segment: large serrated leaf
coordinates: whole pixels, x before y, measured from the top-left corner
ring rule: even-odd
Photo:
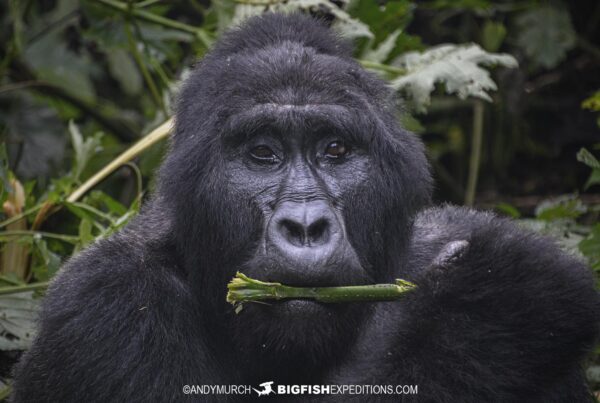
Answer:
[[[457,45],[447,44],[431,48],[424,52],[409,52],[396,59],[392,64],[406,70],[406,74],[392,80],[391,84],[394,89],[405,91],[417,111],[423,112],[430,103],[430,97],[435,88],[436,83],[444,84],[447,92],[457,94],[459,98],[464,99],[470,96],[490,101],[488,92],[497,88],[488,71],[480,66],[490,66],[497,65],[507,67],[514,67],[518,65],[516,59],[510,55],[489,53],[477,45]]]
[[[520,34],[518,38],[518,43],[523,49],[535,66],[540,66],[549,69],[554,67],[565,58],[567,51],[574,47],[576,43],[576,34],[573,28],[568,11],[558,9],[551,6],[543,6],[539,8],[535,8],[520,15],[517,19],[517,24],[520,29]]]
[[[393,32],[374,49],[368,49],[363,53],[362,59],[378,63],[382,63],[386,61],[394,48],[398,37],[402,31],[398,29]]]
[[[288,13],[300,11],[323,11],[334,16],[335,20],[333,26],[343,35],[350,38],[355,38],[362,37],[373,38],[373,35],[368,26],[359,20],[351,17],[345,10],[329,0],[295,0],[291,1],[272,4],[268,3],[263,4],[259,3],[253,4],[238,4],[235,9],[234,13],[233,22],[238,23],[250,17],[267,11]],[[342,5],[346,5],[347,1],[342,1]]]
[[[5,295],[0,296],[0,350],[20,350],[27,349],[30,345],[35,334],[35,323],[39,309],[39,300],[33,298],[33,292],[22,292],[24,293]]]

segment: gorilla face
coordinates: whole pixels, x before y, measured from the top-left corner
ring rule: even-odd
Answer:
[[[338,105],[269,103],[257,105],[239,115],[232,117],[223,148],[228,191],[250,202],[260,218],[260,232],[251,255],[239,268],[244,274],[266,281],[274,281],[297,286],[332,286],[373,283],[373,279],[361,263],[356,250],[352,245],[345,219],[345,203],[351,194],[355,194],[368,179],[371,162],[367,142],[344,128],[353,126],[350,111]],[[307,323],[328,330],[332,322],[353,323],[345,317],[360,314],[356,307],[327,305],[311,301],[285,301],[267,305],[261,304],[249,304],[241,315],[248,326],[255,328],[264,326],[263,332],[270,340],[295,339],[297,334],[307,334]],[[273,321],[284,323],[289,329],[282,333],[280,324],[273,332]],[[328,116],[337,116],[335,121]]]
[[[219,324],[225,323],[238,342],[307,354],[316,357],[354,335],[369,308],[367,304],[321,304],[310,301],[293,301],[264,304],[247,304],[237,317],[225,301],[226,285],[237,270],[261,280],[300,286],[328,286],[392,282],[394,269],[404,249],[405,238],[414,212],[429,200],[430,179],[421,143],[396,125],[390,91],[378,79],[362,70],[337,43],[338,39],[313,20],[313,32],[330,37],[330,48],[324,49],[298,42],[292,29],[281,31],[291,38],[272,38],[244,43],[246,36],[257,39],[262,33],[259,18],[241,31],[233,31],[205,58],[186,83],[180,96],[171,151],[162,168],[159,193],[173,218],[175,242],[183,266],[204,309]]]
[[[336,114],[340,120],[351,115],[340,106],[320,105],[260,104],[234,119],[225,143],[227,187],[235,189],[261,213],[261,232],[254,255],[244,266],[246,274],[268,281],[275,281],[298,286],[330,286],[369,283],[369,276],[362,266],[348,236],[344,216],[344,201],[366,181],[369,174],[370,158],[366,144],[355,138],[326,117]]]
[[[299,286],[329,286],[374,283],[368,269],[367,251],[352,241],[352,232],[358,228],[348,228],[346,217],[352,210],[352,196],[364,193],[371,171],[370,134],[359,129],[363,127],[356,112],[327,98],[327,94],[315,89],[310,93],[311,100],[301,98],[303,86],[289,87],[284,91],[277,87],[267,99],[256,99],[253,105],[228,117],[224,125],[220,151],[226,178],[222,184],[223,194],[236,195],[231,199],[244,200],[257,218],[255,236],[247,255],[235,268],[254,278]],[[330,305],[309,301],[284,301],[267,304],[246,304],[244,311],[234,320],[243,329],[250,329],[271,346],[280,348],[303,345],[324,347],[332,336],[341,339],[340,332],[350,336],[365,308],[351,305]],[[308,332],[309,328],[322,330]]]

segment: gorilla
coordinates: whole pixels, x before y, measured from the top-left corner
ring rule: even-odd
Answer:
[[[415,401],[434,402],[592,402],[581,367],[599,332],[600,302],[591,273],[581,261],[560,251],[554,243],[491,214],[453,206],[430,207],[432,182],[422,142],[399,126],[395,117],[396,103],[392,90],[352,59],[350,46],[318,21],[306,16],[270,14],[256,17],[226,34],[196,67],[180,92],[170,150],[160,169],[158,189],[134,221],[117,234],[95,243],[66,264],[49,287],[40,317],[37,338],[16,368],[12,402],[109,402],[239,401],[257,399],[257,395],[183,394],[182,385],[257,385],[271,380],[276,385],[417,385],[418,394],[375,395],[298,395],[299,400]],[[257,279],[297,286],[333,286],[389,283],[398,277],[417,283],[417,289],[398,302],[326,304],[303,300],[246,305],[238,315],[226,301],[226,286],[237,270]],[[278,395],[278,401],[295,398]]]

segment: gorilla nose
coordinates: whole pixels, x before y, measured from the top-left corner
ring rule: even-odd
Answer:
[[[282,252],[286,254],[313,254],[319,251],[320,258],[325,258],[338,243],[341,237],[339,222],[331,207],[325,201],[312,201],[303,203],[293,202],[284,202],[276,210],[269,225],[268,232],[269,240]]]
[[[315,221],[311,223],[298,221],[288,218],[283,218],[276,224],[279,226],[278,231],[285,240],[291,244],[298,247],[308,246],[309,247],[327,243],[329,239],[329,221],[324,218],[319,218]]]

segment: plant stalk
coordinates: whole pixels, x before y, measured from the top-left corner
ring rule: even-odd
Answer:
[[[474,202],[480,165],[483,131],[484,105],[483,100],[475,100],[473,111],[473,127],[470,158],[468,179],[465,197],[465,205],[472,206]]]
[[[35,283],[23,285],[3,287],[0,287],[0,295],[5,295],[12,294],[29,291],[42,290],[47,288],[50,282],[38,282],[40,283]]]
[[[72,203],[78,200],[87,192],[107,177],[114,171],[128,162],[146,149],[165,138],[169,135],[173,122],[172,118],[162,124],[129,148],[90,178],[68,196],[66,201]],[[40,228],[45,219],[59,207],[53,203],[48,201],[43,204],[34,220],[31,230],[36,230]]]
[[[366,60],[358,60],[361,65],[366,68],[376,70],[382,71],[400,76],[407,74],[406,70],[402,68],[370,61]]]
[[[88,191],[95,186],[118,168],[128,162],[146,149],[165,138],[169,135],[173,123],[173,119],[169,119],[140,140],[112,161],[84,183],[70,195],[65,199],[69,202],[75,202]]]
[[[252,302],[270,300],[295,299],[311,299],[319,302],[328,303],[359,302],[389,301],[396,300],[402,297],[408,292],[416,288],[414,284],[404,280],[397,279],[395,284],[384,284],[330,287],[294,287],[275,282],[265,282],[250,278],[239,271],[228,285],[227,302],[236,305],[246,302]]]

